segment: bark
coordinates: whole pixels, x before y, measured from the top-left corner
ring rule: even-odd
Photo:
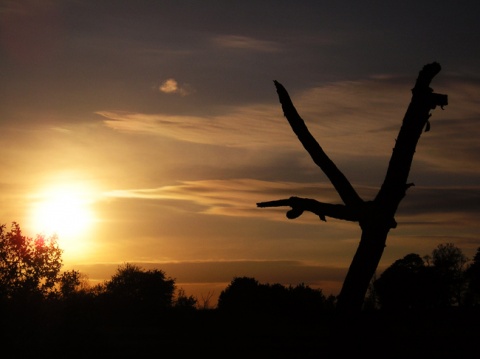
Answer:
[[[383,253],[389,231],[397,226],[394,215],[407,190],[412,184],[407,184],[408,177],[416,146],[423,130],[427,131],[431,128],[429,122],[430,112],[438,106],[444,107],[448,103],[446,95],[437,94],[428,86],[441,69],[440,65],[436,62],[425,65],[420,72],[412,92],[412,98],[403,120],[389,164],[385,179],[374,201],[362,201],[349,181],[324,152],[322,148],[310,133],[302,118],[298,114],[285,88],[278,82],[274,81],[284,114],[298,138],[313,160],[327,176],[345,204],[329,204],[306,198],[291,197],[287,199],[257,203],[258,208],[288,206],[292,208],[286,213],[289,219],[298,218],[305,210],[314,213],[324,220],[328,217],[358,222],[362,231],[359,245],[348,271],[338,298],[337,310],[341,317],[350,318],[360,313],[369,283],[376,270]]]

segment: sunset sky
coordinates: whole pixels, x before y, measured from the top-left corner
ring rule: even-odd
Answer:
[[[301,116],[320,144],[365,200],[373,199],[381,184],[418,73],[425,64],[438,61],[443,69],[432,82],[435,92],[449,94],[449,106],[433,110],[430,131],[421,135],[408,181],[416,184],[410,188],[397,213],[398,228],[391,230],[379,271],[409,253],[428,254],[440,243],[453,242],[471,259],[480,245],[480,3],[476,1],[256,1],[191,1],[1,0],[0,5],[0,168],[0,225],[17,221],[27,236],[57,231],[66,269],[78,269],[94,281],[108,279],[122,262],[137,263],[144,267],[162,269],[190,294],[216,297],[235,276],[251,276],[263,283],[304,284],[323,289],[326,294],[337,294],[361,236],[358,224],[327,218],[326,224],[309,212],[294,221],[285,218],[285,208],[259,209],[255,203],[296,196],[314,198],[323,202],[342,203],[331,184],[302,147],[283,115],[272,80],[284,84]]]

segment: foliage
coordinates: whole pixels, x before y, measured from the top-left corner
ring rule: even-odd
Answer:
[[[403,258],[396,261],[382,273],[382,274],[374,283],[374,289],[382,308],[387,309],[395,308],[396,309],[406,309],[415,308],[421,306],[422,298],[425,298],[426,293],[421,293],[426,289],[425,270],[426,268],[423,259],[417,254],[412,253],[407,255]]]
[[[69,270],[71,271],[66,271],[61,274],[59,279],[60,289],[61,296],[65,298],[68,298],[75,294],[78,288],[81,284],[81,278],[82,276],[80,272],[75,270]]]
[[[234,312],[239,314],[266,315],[272,314],[295,315],[304,315],[302,314],[314,315],[323,311],[327,308],[333,308],[333,297],[327,299],[319,289],[313,289],[304,284],[300,284],[294,287],[290,286],[286,287],[280,284],[261,284],[256,279],[248,277],[235,277],[225,290],[220,293],[218,304],[218,310],[223,311]]]
[[[229,285],[220,293],[217,306],[219,310],[231,309],[256,310],[255,306],[259,305],[260,287],[260,283],[253,278],[247,277],[235,277]]]
[[[471,262],[465,272],[465,277],[468,283],[466,294],[466,304],[474,306],[480,306],[480,247],[479,247],[473,259],[472,264]]]
[[[197,303],[197,300],[193,295],[187,296],[185,292],[182,288],[180,288],[177,293],[176,297],[173,304],[175,308],[182,309],[192,309],[196,307]]]
[[[447,243],[445,244],[441,244],[433,250],[432,255],[432,262],[434,266],[443,272],[448,273],[460,273],[467,261],[467,257],[463,254],[461,249],[457,247],[452,243]]]
[[[42,235],[37,235],[35,239],[23,235],[19,225],[14,221],[9,232],[4,224],[0,226],[0,298],[9,299],[39,295],[44,297],[53,292],[62,264],[61,256],[62,252],[58,245],[56,235],[48,238]]]
[[[378,299],[380,307],[384,309],[393,309],[397,310],[447,307],[464,304],[467,288],[475,288],[475,275],[466,275],[470,273],[474,273],[475,269],[468,272],[464,270],[467,259],[461,250],[451,243],[438,245],[432,252],[432,256],[425,256],[423,260],[418,254],[412,253],[396,261],[382,273],[380,277],[373,282],[373,290]],[[475,268],[473,264],[469,268]]]
[[[444,244],[441,244],[432,251],[432,261],[436,276],[437,276],[439,283],[442,283],[441,290],[437,293],[446,305],[453,304],[457,305],[461,304],[466,284],[464,277],[464,267],[468,260],[461,250],[452,243],[448,243]]]
[[[118,267],[117,271],[110,280],[105,283],[105,294],[118,303],[143,305],[151,307],[164,308],[172,307],[175,288],[175,280],[167,277],[163,271],[157,269],[149,270],[145,270],[138,266],[133,264],[127,263]]]

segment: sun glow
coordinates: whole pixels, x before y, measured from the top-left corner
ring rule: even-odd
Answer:
[[[64,250],[64,254],[68,256],[82,256],[88,248],[88,240],[87,236],[95,221],[95,216],[92,207],[92,191],[83,186],[77,185],[63,185],[51,187],[39,193],[33,202],[31,213],[31,228],[38,234],[43,234],[47,236],[57,235],[60,248]]]

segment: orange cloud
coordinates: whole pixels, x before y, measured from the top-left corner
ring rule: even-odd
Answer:
[[[134,189],[109,191],[104,195],[111,198],[129,198],[159,200],[178,200],[196,204],[197,207],[185,206],[186,210],[194,207],[197,212],[202,207],[201,212],[205,214],[240,217],[261,218],[278,221],[285,221],[285,213],[288,208],[260,209],[255,206],[257,202],[272,200],[294,196],[313,198],[323,202],[332,203],[342,203],[332,186],[327,183],[323,184],[283,182],[273,182],[250,179],[231,179],[229,180],[216,180],[184,181],[175,185],[149,189]],[[319,219],[314,215],[307,214],[293,222],[297,223],[318,223]]]
[[[174,78],[170,78],[162,82],[162,84],[158,87],[159,91],[160,91],[167,94],[178,94],[182,96],[186,96],[192,93],[193,92],[193,88],[189,85],[188,84],[180,85]]]

